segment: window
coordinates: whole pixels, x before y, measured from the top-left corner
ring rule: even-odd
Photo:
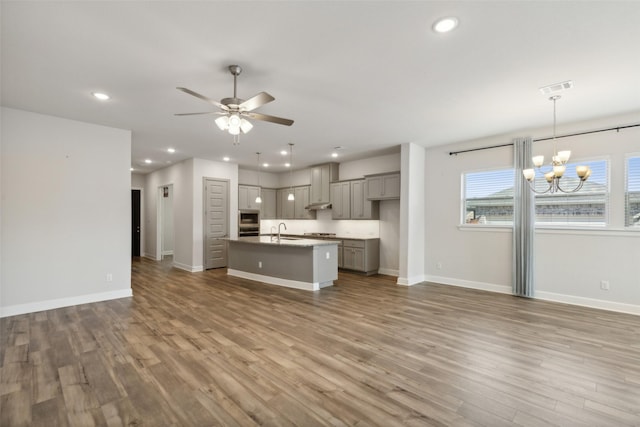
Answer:
[[[470,224],[476,223],[480,224],[511,225],[513,220],[513,205],[514,169],[503,169],[489,171],[464,173],[463,178],[464,188],[463,192],[464,196],[463,204],[464,208],[464,222]]]
[[[630,227],[640,227],[640,156],[636,156],[634,157],[628,157],[627,161],[626,170],[625,210],[625,226]]]
[[[591,168],[592,174],[577,193],[558,193],[536,195],[536,225],[573,226],[603,226],[607,224],[607,216],[609,192],[608,175],[608,160],[603,159],[584,162],[568,163],[566,172],[561,181],[561,187],[570,190],[578,185],[579,179],[575,174],[575,166],[586,165]],[[463,223],[470,224],[511,225],[513,220],[514,168],[479,172],[471,172],[463,174],[463,208]],[[629,161],[628,208],[627,218],[631,223],[640,228],[640,157],[634,157]],[[548,184],[542,176],[537,176],[536,181],[537,191],[544,191]]]
[[[588,165],[593,172],[580,191],[573,193],[567,193],[558,192],[551,194],[536,195],[536,224],[543,225],[602,226],[607,224],[608,183],[607,160],[596,160],[587,162],[568,163],[565,174],[560,181],[560,186],[568,190],[575,188],[579,184],[579,179],[575,173],[575,167],[579,165]],[[547,182],[542,178],[536,178],[536,189],[541,190],[547,189]]]

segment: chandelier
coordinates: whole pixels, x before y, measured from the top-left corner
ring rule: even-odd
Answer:
[[[553,155],[550,163],[551,169],[545,173],[541,169],[544,163],[544,155],[537,155],[532,158],[532,162],[537,169],[544,177],[548,184],[548,188],[543,191],[536,190],[535,186],[536,170],[532,168],[523,170],[523,174],[529,183],[531,189],[534,193],[539,194],[562,192],[563,193],[571,193],[579,191],[585,182],[591,174],[591,169],[587,166],[581,165],[576,167],[576,173],[579,179],[579,183],[575,188],[568,190],[560,186],[560,181],[566,170],[566,165],[569,160],[571,153],[569,150],[557,151],[556,136],[556,101],[561,97],[558,95],[548,98],[553,102],[554,107],[553,114]]]

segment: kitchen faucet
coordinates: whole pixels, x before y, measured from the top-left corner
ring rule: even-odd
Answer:
[[[281,232],[280,230],[280,226],[284,226],[285,232],[287,229],[286,223],[282,222],[278,225],[278,242],[280,242],[280,236]]]
[[[273,239],[275,236],[276,232],[273,230],[277,227],[272,225],[270,228],[270,241],[273,241]]]

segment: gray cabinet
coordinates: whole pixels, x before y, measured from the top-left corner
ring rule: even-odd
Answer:
[[[348,180],[344,182],[336,182],[331,184],[331,199],[330,199],[332,206],[332,219],[351,219],[351,184]]]
[[[276,190],[276,208],[277,218],[282,219],[316,219],[316,212],[305,209],[309,202],[310,186],[301,186],[299,187],[293,187],[294,201],[287,200],[291,191],[290,187]]]
[[[262,188],[261,191],[262,202],[260,207],[261,219],[277,219],[277,214],[276,191],[275,189]]]
[[[332,219],[379,219],[379,203],[376,201],[371,201],[366,198],[368,185],[365,179],[337,182],[331,184]]]
[[[311,173],[311,186],[310,203],[330,203],[330,183],[338,180],[338,163],[329,163],[327,164],[319,165],[312,168]]]
[[[368,182],[363,178],[362,180],[351,181],[350,194],[351,192],[351,219],[379,219],[379,202],[370,200],[367,198],[368,190]]]
[[[368,239],[364,240],[356,239],[344,239],[342,246],[342,263],[339,257],[339,267],[346,269],[363,272],[367,274],[377,274],[379,266],[379,239]]]
[[[278,189],[276,193],[276,208],[277,218],[282,219],[294,219],[294,201],[289,201],[288,196],[290,192],[289,187],[284,189]]]
[[[258,210],[261,208],[260,204],[256,203],[255,200],[260,193],[261,188],[257,186],[239,185],[238,188],[238,210]]]
[[[365,180],[368,186],[367,195],[367,199],[372,200],[400,199],[400,173],[393,173],[391,174],[383,174],[366,176]]]
[[[316,212],[305,209],[305,208],[310,202],[310,186],[303,186],[301,187],[295,187],[294,190],[295,201],[294,202],[294,219],[316,219]]]

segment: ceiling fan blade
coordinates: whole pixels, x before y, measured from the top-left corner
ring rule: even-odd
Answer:
[[[290,126],[295,122],[292,120],[278,117],[259,113],[254,113],[250,112],[243,115],[245,115],[253,119],[270,122],[279,124],[284,125]]]
[[[181,87],[177,87],[177,89],[205,101],[225,110],[229,110],[227,106],[217,101],[211,99],[193,91],[189,89]]]
[[[240,104],[239,107],[242,110],[247,111],[251,111],[263,105],[275,100],[275,98],[266,92],[262,92],[258,94]]]
[[[221,113],[213,112],[197,112],[195,113],[176,113],[173,115],[178,116],[183,116],[196,115],[200,115],[217,114],[221,114]],[[225,113],[223,113],[223,114],[227,114]]]

